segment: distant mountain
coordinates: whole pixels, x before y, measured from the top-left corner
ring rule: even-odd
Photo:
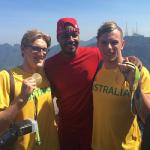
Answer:
[[[48,57],[50,57],[56,54],[60,51],[60,46],[58,45],[54,45],[56,46],[51,47],[49,53],[48,52]]]
[[[125,56],[134,55],[140,58],[145,66],[150,70],[150,37],[146,37],[137,35],[133,36],[126,36],[125,39],[126,42],[125,47],[123,51],[123,53]],[[18,44],[12,45],[5,43],[7,44],[1,44],[0,47],[0,70],[3,68],[10,68],[17,65],[21,64],[22,58],[21,54],[20,45]],[[94,36],[93,38],[87,41],[80,41],[80,45],[83,46],[96,46],[96,39]],[[60,49],[59,45],[54,45],[56,46],[51,47],[50,51],[48,55],[48,57],[50,57],[54,55],[60,51]]]
[[[127,36],[129,37],[125,37],[126,44],[124,49],[123,52],[126,56],[130,55],[134,55],[141,59],[144,65],[150,70],[150,37],[138,36]]]
[[[49,53],[48,52],[48,57],[50,57],[54,55],[60,51],[60,46],[58,45],[54,45],[56,46],[51,47]],[[87,41],[82,41],[81,39],[80,43],[80,46],[86,46],[94,42],[96,42],[96,38],[95,37]]]
[[[2,70],[4,68],[8,69],[12,67],[16,66],[22,63],[22,59],[20,46],[19,44],[11,45],[7,43],[3,44],[1,44],[0,47],[0,70]],[[54,46],[51,48],[49,54],[48,52],[48,57],[50,57],[54,55],[60,51],[60,49],[59,45],[55,45],[57,46]]]
[[[125,46],[123,51],[123,55],[125,56],[129,56],[133,55],[138,57],[143,62],[144,66],[146,66],[150,71],[150,37],[146,37],[139,35],[136,35],[132,36],[128,36],[124,37],[125,41]],[[89,46],[96,46],[96,38],[93,38],[92,40],[93,42],[91,43],[87,41],[86,45]]]
[[[20,45],[18,44],[13,45],[13,46],[9,44],[5,43],[6,44],[1,44],[0,47],[0,70],[3,68],[10,68],[12,67],[20,64],[22,59],[21,56]]]
[[[96,41],[96,38],[94,36],[93,38],[86,41],[82,41],[81,39],[80,44],[80,46],[87,46],[92,44],[93,42],[95,47],[96,43],[95,45]]]

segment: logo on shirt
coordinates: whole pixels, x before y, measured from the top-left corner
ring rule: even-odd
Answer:
[[[126,96],[130,97],[131,95],[130,96],[130,91],[127,89],[122,89],[124,88],[118,89],[120,88],[110,87],[105,85],[99,84],[94,84],[93,87],[93,91],[103,93],[109,94],[117,96]]]
[[[50,92],[50,88],[37,88],[37,89],[33,91],[29,98],[29,100],[31,100],[35,98],[36,97],[38,97],[45,94],[45,93]]]

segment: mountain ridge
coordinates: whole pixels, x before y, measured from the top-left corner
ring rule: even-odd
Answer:
[[[137,36],[128,36],[124,37],[126,43],[124,48],[123,53],[125,56],[134,55],[141,59],[141,60],[146,67],[150,70],[150,53],[149,55],[150,47],[150,37],[139,36],[135,35]],[[3,43],[5,44],[0,44],[0,53],[1,51],[0,60],[0,70],[4,68],[8,69],[10,68],[18,65],[21,64],[22,60],[20,45],[18,44],[11,45],[7,43]],[[94,37],[86,41],[80,41],[80,46],[96,46],[96,37]],[[55,45],[50,48],[50,52],[48,53],[48,57],[50,57],[56,54],[60,51],[60,47],[59,45]]]

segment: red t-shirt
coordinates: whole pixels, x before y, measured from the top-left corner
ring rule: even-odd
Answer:
[[[93,79],[97,69],[98,65],[101,60],[101,56],[99,51],[98,48],[85,47],[81,47],[77,49],[75,57],[70,59],[70,58],[65,57],[60,53],[46,60],[45,65],[45,72],[48,79],[50,83],[54,86],[55,90],[56,97],[59,99],[58,103],[59,111],[59,125],[58,127],[68,132],[78,132],[78,129],[82,129],[91,128],[92,126],[93,101],[92,100],[92,89]]]

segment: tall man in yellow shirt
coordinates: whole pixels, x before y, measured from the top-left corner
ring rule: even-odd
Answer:
[[[139,70],[133,65],[126,64],[122,64],[124,61],[122,54],[122,51],[124,47],[123,33],[120,27],[114,22],[105,22],[99,29],[97,35],[97,44],[102,53],[103,59],[103,63],[102,68],[98,71],[94,81],[93,90],[93,101],[94,105],[93,122],[93,133],[92,146],[93,150],[139,150],[141,142],[141,133],[137,121],[137,117],[133,110],[133,106],[134,104],[132,100],[132,96],[136,88],[138,82],[135,76],[135,72],[137,76]],[[150,80],[149,71],[143,66],[140,75],[140,79],[139,84],[141,92],[144,96],[142,100],[142,104],[138,102],[139,105],[135,105],[138,112],[144,112],[143,110],[147,109],[149,105],[149,101],[148,100],[150,96]],[[145,112],[143,117],[148,117]]]
[[[36,120],[38,124],[40,141],[37,141],[38,137],[36,133],[28,134],[19,137],[14,146],[14,150],[58,150],[59,148],[57,134],[57,130],[55,124],[55,120],[52,100],[50,94],[51,90],[49,87],[48,83],[45,78],[43,72],[43,66],[46,56],[48,52],[48,48],[51,43],[51,37],[37,30],[32,30],[25,33],[22,39],[21,44],[21,52],[23,57],[23,61],[22,65],[15,67],[10,70],[13,76],[15,89],[14,90],[14,99],[9,100],[10,90],[10,80],[8,72],[5,70],[0,71],[0,134],[11,125],[10,124],[27,119],[31,119]],[[36,80],[31,76],[35,73],[40,73],[43,79],[41,84],[39,85],[36,84]],[[13,149],[11,146],[11,150]],[[36,142],[42,142],[41,143]]]

